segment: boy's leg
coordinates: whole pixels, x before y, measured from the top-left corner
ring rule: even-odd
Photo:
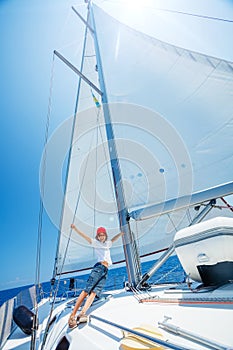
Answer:
[[[79,308],[84,300],[88,294],[88,293],[84,291],[83,290],[77,299],[75,306],[69,318],[69,321],[68,321],[70,328],[74,328],[77,324],[75,316]]]
[[[96,294],[94,291],[92,291],[86,301],[84,305],[77,318],[77,320],[80,324],[81,323],[87,322],[88,318],[86,314],[87,311],[92,304],[95,298]]]
[[[95,298],[96,294],[94,291],[92,291],[86,301],[80,313],[81,314],[86,314],[86,312],[92,304]]]

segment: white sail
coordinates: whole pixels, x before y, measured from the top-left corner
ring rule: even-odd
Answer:
[[[163,202],[176,198],[187,198],[187,206],[192,193],[232,181],[232,155],[233,63],[173,46],[138,32],[118,22],[95,5],[94,11],[98,42],[102,59],[103,70],[121,173],[127,210]],[[76,117],[64,205],[62,213],[61,230],[56,265],[56,272],[68,272],[80,270],[91,266],[94,260],[91,250],[75,233],[71,233],[70,224],[74,221],[79,228],[94,238],[97,226],[107,226],[110,236],[119,232],[119,225],[113,183],[110,166],[102,108],[95,106],[96,98],[101,105],[101,95],[82,80],[79,95],[79,112]],[[182,210],[176,213],[158,218],[152,218],[144,224],[130,221],[142,255],[164,249],[171,243],[176,230],[189,224],[197,212]],[[88,29],[82,73],[99,89],[97,72],[98,68],[92,42],[92,31]],[[124,260],[123,250],[121,245],[113,249],[113,261]],[[72,120],[70,123],[68,129],[72,131]],[[109,33],[106,37],[106,27]]]
[[[96,9],[97,13],[98,38],[101,43],[101,34],[104,35],[104,28],[108,28],[110,41],[101,45],[106,84],[110,102],[116,102],[131,103],[152,109],[154,115],[145,114],[143,110],[133,117],[114,113],[113,120],[117,122],[121,117],[126,124],[134,122],[135,127],[146,134],[141,136],[143,144],[158,162],[158,168],[153,164],[152,170],[153,182],[158,194],[162,181],[160,177],[165,177],[166,187],[166,199],[176,197],[176,193],[184,194],[195,192],[221,184],[232,180],[231,170],[232,158],[232,119],[233,101],[232,97],[233,85],[233,63],[193,52],[167,44],[137,32],[107,17],[100,9]],[[159,201],[159,194],[151,195],[151,201]],[[150,135],[154,143],[149,149]],[[135,136],[137,140],[140,136],[139,131]],[[193,187],[191,187],[191,180],[193,176]],[[139,159],[145,156],[138,154]],[[177,176],[174,182],[174,171]]]
[[[21,305],[13,315],[15,323],[27,334],[23,338],[17,327],[4,348],[33,348],[38,345],[39,350],[68,348],[103,349],[169,348],[174,349],[232,349],[233,340],[231,331],[233,298],[232,207],[227,199],[233,194],[232,167],[233,63],[170,45],[138,32],[118,22],[90,2],[85,0],[90,13],[86,20],[80,18],[85,32],[81,60],[62,51],[54,51],[55,65],[59,62],[59,82],[56,98],[65,102],[59,103],[60,109],[53,112],[59,120],[63,114],[72,115],[58,127],[51,136],[45,148],[41,178],[43,203],[52,222],[58,227],[59,233],[54,273],[49,297],[43,298],[36,309],[36,315]],[[75,299],[82,288],[80,279],[73,276],[87,271],[96,261],[91,247],[71,227],[72,222],[90,237],[94,237],[98,226],[106,226],[110,239],[121,230],[125,230],[125,235],[110,249],[113,263],[125,260],[128,280],[120,290],[118,285],[94,300],[90,307],[90,300],[80,309]],[[175,259],[169,259],[160,274],[156,275],[156,281],[146,282],[174,252],[177,256],[185,272],[185,279],[180,283],[177,279]],[[148,270],[142,274],[139,255],[143,258],[156,259],[155,263],[146,265]],[[68,289],[63,290],[61,274],[72,274]],[[40,235],[38,235],[38,254],[41,247]],[[58,288],[62,290],[62,298],[58,297]],[[11,313],[5,320],[11,322]],[[82,317],[75,318],[77,311]],[[177,281],[170,283],[170,278]],[[164,252],[161,256],[154,254]]]

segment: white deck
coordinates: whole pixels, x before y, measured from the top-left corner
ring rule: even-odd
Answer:
[[[233,349],[233,334],[232,330],[233,318],[233,284],[229,284],[219,289],[209,292],[193,293],[187,290],[184,292],[180,290],[167,289],[164,294],[161,287],[154,288],[150,294],[156,297],[154,302],[149,301],[144,303],[138,301],[131,292],[127,292],[123,290],[113,292],[112,296],[108,298],[103,302],[99,302],[92,306],[90,310],[91,315],[97,316],[128,328],[133,328],[142,325],[146,325],[158,327],[158,323],[163,321],[165,316],[170,317],[169,322],[179,327],[223,345],[223,349]],[[65,302],[61,302],[56,308],[53,315],[56,315],[56,319],[50,329],[46,345],[44,349],[51,350],[55,349],[60,339],[65,335],[70,343],[69,350],[77,349],[77,344],[81,350],[101,350],[105,349],[110,350],[120,349],[120,344],[123,334],[121,330],[99,321],[93,319],[87,324],[82,325],[70,331],[67,325],[69,315],[71,311],[70,305]],[[16,349],[30,349],[30,337],[25,337],[21,330],[17,329],[15,333],[11,336],[3,350]],[[208,347],[190,341],[184,338],[166,331],[159,327],[158,331],[163,334],[164,340],[168,340],[173,343],[191,349],[207,349]],[[47,313],[50,305],[48,303],[41,306],[39,317],[41,322]],[[38,333],[38,341],[43,335],[43,331],[46,323],[40,325]],[[179,299],[184,297],[190,299],[185,303],[181,302]],[[221,298],[224,294],[224,302]],[[201,298],[201,302],[198,302],[198,298]]]

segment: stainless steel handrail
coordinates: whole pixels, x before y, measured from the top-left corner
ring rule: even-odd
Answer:
[[[233,350],[233,348],[229,348],[228,346],[213,341],[202,336],[189,331],[167,322],[170,318],[170,317],[165,316],[165,318],[163,322],[158,322],[159,325],[164,329],[173,333],[177,335],[199,343],[215,350]]]
[[[178,350],[192,350],[191,348],[183,347],[179,345],[174,344],[170,342],[159,339],[160,338],[152,337],[150,336],[123,326],[110,321],[99,317],[98,316],[90,315],[89,319],[90,321],[93,319],[97,320],[104,323],[112,326],[117,328],[135,335],[153,342],[163,346],[166,348]]]

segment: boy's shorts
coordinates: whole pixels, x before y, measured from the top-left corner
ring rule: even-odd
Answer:
[[[98,297],[101,293],[105,285],[106,280],[108,272],[108,268],[100,263],[101,262],[99,262],[95,264],[88,278],[84,291],[90,294],[92,291],[95,292]]]

